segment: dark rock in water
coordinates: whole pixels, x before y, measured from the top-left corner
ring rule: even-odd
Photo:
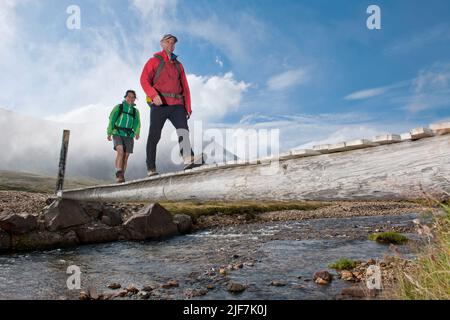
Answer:
[[[135,286],[131,285],[126,289],[127,291],[127,292],[132,294],[133,295],[138,294],[139,292],[139,288],[138,290]]]
[[[286,286],[286,283],[279,281],[276,280],[272,281],[270,285],[272,286],[276,286],[280,287],[282,286]]]
[[[179,233],[184,234],[189,233],[192,229],[192,224],[193,226],[192,219],[189,215],[183,214],[175,214],[173,218],[174,223],[177,225],[178,231]]]
[[[84,291],[81,291],[79,296],[79,300],[89,300],[90,298],[89,294]]]
[[[125,231],[129,240],[136,240],[155,239],[162,238],[178,234],[178,230],[177,225],[173,222],[171,214],[156,202],[155,204],[151,204],[145,207],[137,213],[132,216],[124,223]]]
[[[102,212],[101,222],[109,226],[119,226],[123,223],[121,211],[117,209],[111,208],[104,208]]]
[[[353,287],[348,287],[343,289],[341,293],[341,295],[346,296],[358,298],[363,298],[367,296],[367,292],[365,291],[368,289],[365,289],[359,286],[351,286]]]
[[[179,287],[179,285],[177,281],[175,280],[169,280],[166,284],[162,284],[160,288],[167,289],[175,287]]]
[[[32,231],[36,229],[38,225],[37,217],[33,215],[25,213],[19,214],[8,214],[10,215],[0,217],[0,228],[8,232],[15,234],[24,234]]]
[[[107,227],[95,225],[93,226],[83,226],[76,229],[77,236],[81,243],[101,243],[115,241],[119,240],[120,236],[122,232],[122,228],[118,227]]]
[[[196,289],[192,289],[185,291],[185,293],[184,293],[187,298],[193,298],[206,295],[208,292],[208,290],[202,289],[197,290]]]
[[[5,251],[11,249],[11,236],[5,231],[1,229],[0,230],[0,251],[5,250]]]
[[[154,290],[154,287],[150,285],[145,286],[142,290],[142,291],[146,292],[150,292]]]
[[[107,286],[110,290],[111,289],[115,290],[121,288],[121,285],[118,283],[112,283]]]
[[[15,250],[28,250],[49,249],[59,247],[66,247],[80,244],[75,231],[72,230],[65,233],[44,231],[35,231],[27,234],[21,235],[12,235],[12,241],[11,248]]]
[[[81,225],[88,223],[90,220],[89,216],[83,210],[78,201],[63,199],[59,199],[47,208],[44,213],[45,217],[46,227],[51,231],[55,231],[74,226]]]
[[[327,284],[332,281],[332,275],[327,271],[319,271],[315,273],[313,279],[317,284]]]
[[[230,283],[228,286],[228,291],[234,293],[238,293],[243,292],[246,288],[247,287],[239,283]]]

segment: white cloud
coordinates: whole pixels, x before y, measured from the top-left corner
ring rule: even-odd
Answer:
[[[385,93],[389,90],[389,87],[378,87],[380,88],[375,88],[358,91],[350,94],[345,97],[346,100],[357,100],[366,99],[381,95]]]
[[[437,63],[430,67],[420,70],[417,77],[412,82],[411,90],[413,94],[405,99],[407,103],[405,109],[412,113],[415,113],[437,107],[450,106],[450,64]]]
[[[303,84],[308,81],[309,77],[309,71],[305,68],[299,68],[297,69],[289,70],[282,73],[274,76],[267,81],[267,85],[270,90],[277,91],[282,90],[298,85]]]
[[[219,17],[213,12],[209,13],[205,12],[203,17],[191,19],[182,30],[201,39],[205,39],[226,54],[229,59],[234,63],[248,63],[252,58],[249,48],[250,47],[254,50],[259,44],[264,43],[268,30],[262,22],[247,14],[243,13],[238,13],[229,19],[229,23],[225,22],[223,17]]]
[[[67,113],[63,113],[46,117],[45,119],[51,121],[64,123],[71,124],[80,124],[106,122],[112,109],[113,108],[98,104],[96,105],[90,105],[68,111]]]
[[[222,76],[211,76],[211,77],[192,75],[193,74],[187,76],[191,91],[193,115],[196,119],[207,120],[218,120],[231,111],[238,108],[244,92],[249,88],[249,84],[242,81],[235,80],[232,73],[229,72]]]
[[[429,29],[422,32],[423,33],[414,34],[405,39],[401,40],[396,40],[394,44],[385,49],[385,52],[389,54],[409,54],[414,51],[418,49],[424,49],[435,43],[443,42],[450,39],[450,30],[448,25],[438,25]]]
[[[223,60],[222,62],[218,56],[216,56],[215,63],[219,65],[221,67],[223,67]]]
[[[407,80],[408,81],[400,81],[391,85],[384,86],[380,87],[372,88],[354,92],[348,95],[343,99],[347,100],[362,100],[384,95],[396,89],[402,88],[406,87],[411,84],[411,81]]]

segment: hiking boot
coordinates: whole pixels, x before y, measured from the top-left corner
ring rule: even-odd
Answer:
[[[120,170],[116,172],[116,181],[117,183],[121,183],[125,182],[125,180],[124,176],[123,171]]]
[[[205,160],[206,156],[202,153],[202,154],[195,156],[190,156],[186,158],[185,157],[184,166],[184,170],[186,170],[201,166],[205,164]]]
[[[157,174],[156,169],[148,169],[147,174],[148,177],[154,176],[159,174],[158,173]]]

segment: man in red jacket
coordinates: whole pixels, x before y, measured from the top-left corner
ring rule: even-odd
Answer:
[[[189,87],[183,65],[177,60],[177,56],[173,53],[177,38],[171,34],[165,34],[160,42],[162,51],[156,53],[148,61],[144,67],[140,81],[143,89],[147,96],[147,101],[150,107],[150,126],[146,149],[147,155],[146,164],[147,162],[148,177],[157,174],[155,162],[156,154],[156,148],[161,136],[161,132],[165,122],[168,118],[176,129],[179,138],[180,150],[185,165],[185,169],[189,169],[195,166],[203,164],[203,157],[196,159],[190,145],[189,132],[187,121],[190,117],[192,113]]]

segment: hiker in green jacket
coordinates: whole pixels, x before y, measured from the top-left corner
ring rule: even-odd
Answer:
[[[136,93],[132,90],[128,90],[125,95],[124,100],[121,104],[116,105],[113,109],[109,117],[109,124],[107,130],[107,138],[110,142],[112,139],[114,145],[113,149],[117,152],[115,161],[116,173],[116,181],[119,183],[125,182],[125,173],[129,155],[133,153],[134,143],[134,137],[137,141],[140,136],[140,119],[139,112],[134,103],[136,99]]]

